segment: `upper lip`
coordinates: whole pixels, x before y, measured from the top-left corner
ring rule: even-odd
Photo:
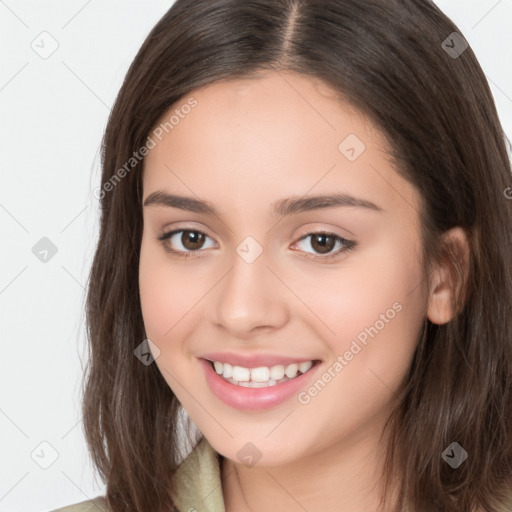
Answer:
[[[224,363],[228,363],[234,366],[239,366],[247,368],[266,367],[271,367],[277,365],[284,365],[309,361],[315,362],[317,359],[305,357],[300,358],[271,354],[238,354],[230,352],[217,352],[202,355],[201,358]]]

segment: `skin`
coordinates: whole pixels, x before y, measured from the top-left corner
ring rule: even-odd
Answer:
[[[454,315],[448,303],[454,286],[446,269],[439,265],[429,276],[433,290],[429,295],[422,265],[419,217],[421,194],[397,173],[389,159],[385,137],[359,112],[335,98],[333,91],[316,79],[293,73],[272,71],[257,79],[221,82],[193,91],[170,110],[174,110],[192,97],[199,103],[147,154],[143,179],[143,199],[158,190],[209,201],[218,212],[218,216],[155,205],[145,206],[139,280],[142,311],[147,335],[161,351],[155,364],[194,422],[216,450],[227,458],[221,467],[226,510],[340,511],[378,511],[378,476],[383,455],[378,440],[395,395],[407,373],[426,317],[435,323],[445,323]],[[349,349],[357,335],[372,325],[396,302],[403,307],[306,406],[294,397],[279,406],[256,412],[239,411],[223,403],[210,391],[197,357],[208,352],[270,353],[323,361],[319,376]],[[346,193],[376,203],[383,211],[346,206],[313,210],[283,217],[273,214],[270,205],[278,199],[335,192]],[[188,259],[167,252],[157,236],[174,229],[200,230],[208,237]],[[330,259],[314,260],[324,254],[313,236],[299,242],[301,236],[323,230],[356,242],[357,246]],[[355,161],[349,161],[337,146],[350,134],[355,134],[367,147]],[[256,239],[264,252],[250,265],[235,250],[248,235]],[[252,468],[243,465],[236,453],[249,441],[261,452],[261,459]],[[446,235],[464,248],[468,242],[457,227]],[[174,237],[173,249],[192,252],[180,235]],[[335,254],[342,245],[329,246],[326,254]]]

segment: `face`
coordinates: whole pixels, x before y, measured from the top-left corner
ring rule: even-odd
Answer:
[[[270,72],[258,79],[220,82],[191,92],[160,119],[166,123],[174,112],[172,126],[152,132],[152,148],[146,158],[143,180],[144,224],[140,258],[139,281],[143,320],[160,372],[196,425],[218,452],[234,461],[248,453],[256,457],[260,466],[276,466],[375,437],[410,366],[427,311],[419,222],[420,198],[418,191],[398,174],[390,161],[385,139],[363,115],[334,97],[334,92],[318,80],[289,72]],[[217,365],[231,380],[218,376],[206,358],[229,364]],[[260,388],[246,387],[244,378],[256,382],[270,377],[275,386],[263,381]],[[280,377],[280,365],[292,378]],[[312,361],[313,367],[292,365]],[[330,199],[307,199],[321,196],[337,196]]]

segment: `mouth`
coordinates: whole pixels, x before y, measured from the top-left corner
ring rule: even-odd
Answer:
[[[270,366],[261,366],[250,368],[212,360],[204,359],[216,373],[220,377],[225,381],[231,384],[243,387],[252,388],[263,388],[275,386],[297,378],[308,372],[314,367],[322,362],[316,359],[303,361],[299,363],[281,364]]]
[[[248,368],[219,361],[213,361],[203,357],[197,359],[204,372],[205,381],[213,394],[230,407],[243,411],[254,412],[271,409],[291,399],[316,378],[322,366],[322,360],[307,360],[283,365],[277,364],[269,367],[265,366],[260,366]]]

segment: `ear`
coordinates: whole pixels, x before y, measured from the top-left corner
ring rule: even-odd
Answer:
[[[448,231],[442,235],[444,241],[448,246],[449,259],[457,261],[462,269],[462,274],[457,273],[449,261],[445,259],[441,262],[437,263],[435,268],[430,275],[430,292],[427,311],[427,316],[430,321],[435,324],[444,324],[450,321],[460,311],[454,310],[453,306],[457,297],[458,293],[462,286],[466,286],[469,267],[469,257],[470,247],[466,231],[460,227],[455,227]]]

